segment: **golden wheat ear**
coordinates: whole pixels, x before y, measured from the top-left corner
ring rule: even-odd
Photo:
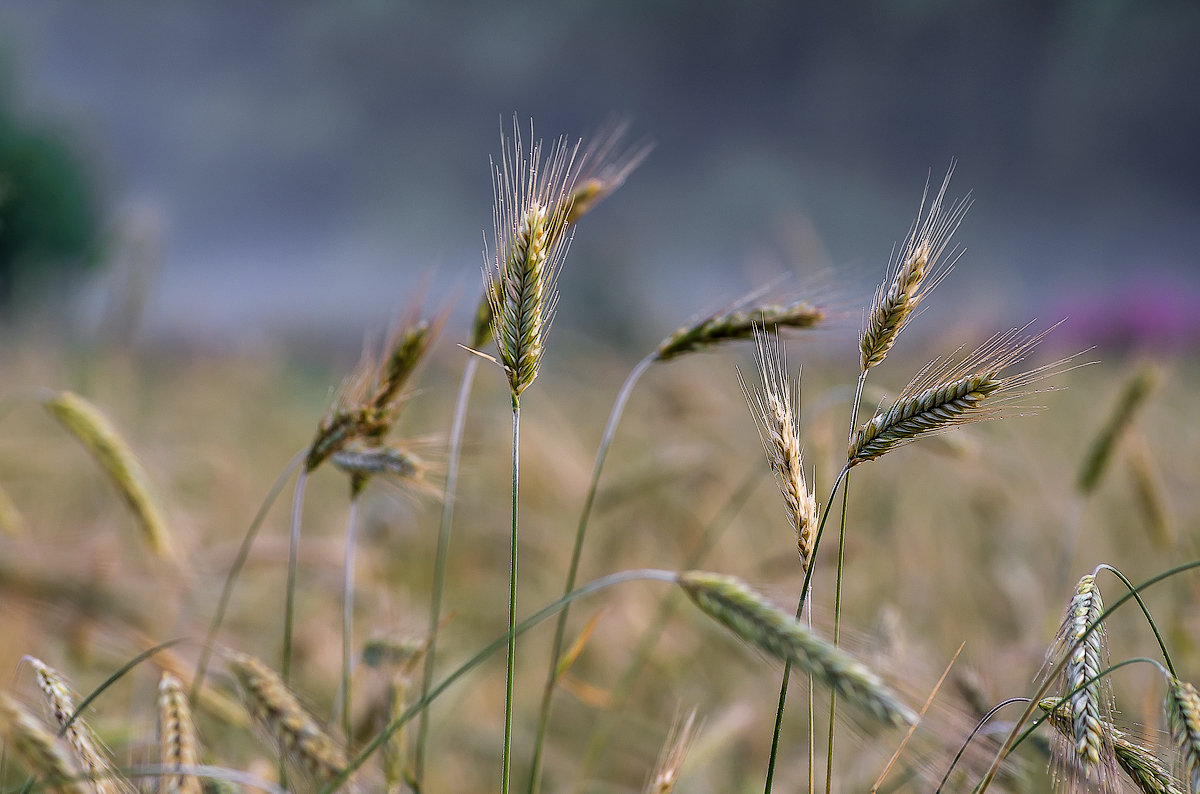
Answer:
[[[92,794],[93,788],[85,781],[69,750],[38,718],[6,692],[0,692],[0,737],[4,738],[7,751],[14,755],[29,773],[41,779],[47,788],[71,794]]]
[[[200,762],[197,736],[187,695],[181,681],[169,672],[163,672],[159,684],[157,702],[160,762],[166,771],[159,781],[159,791],[163,794],[201,794],[203,788],[199,779],[193,775],[182,774],[180,770],[198,767]]]

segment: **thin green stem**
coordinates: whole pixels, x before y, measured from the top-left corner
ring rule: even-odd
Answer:
[[[318,794],[330,794],[342,786],[392,735],[431,703],[455,682],[510,642],[510,633],[506,633],[497,638],[435,686],[425,695],[390,723],[349,762],[343,772],[324,786]],[[678,576],[676,572],[658,569],[639,569],[618,572],[595,580],[546,606],[517,625],[514,633],[519,636],[579,598],[620,583],[638,580],[651,580],[674,584]]]
[[[1200,567],[1200,560],[1195,560],[1166,570],[1146,580],[1108,606],[1076,639],[1074,643],[1064,651],[1063,658],[1047,675],[1025,711],[1016,722],[1012,730],[999,750],[984,777],[974,790],[980,794],[986,790],[997,774],[1000,765],[1012,749],[1022,725],[1029,719],[1038,702],[1045,694],[1068,662],[1074,649],[1080,647],[1090,634],[1097,629],[1110,614],[1122,605],[1152,585],[1183,572]]]
[[[630,371],[618,393],[611,410],[598,448],[591,478],[578,524],[564,588],[564,595],[571,592],[575,584],[586,531],[595,499],[602,469],[626,404],[635,385],[647,368],[658,359],[656,352],[646,356]],[[558,616],[548,669],[539,712],[539,719],[532,760],[528,793],[536,794],[540,786],[543,752],[557,676],[557,671],[562,652],[569,609],[565,607]]]
[[[348,746],[353,738],[351,719],[351,681],[355,567],[355,555],[359,498],[357,494],[350,499],[347,521],[343,584],[342,668],[341,693],[339,704],[345,740]]]
[[[809,565],[804,578],[795,614],[798,619],[802,616],[809,592],[817,554],[834,498],[843,480],[847,476],[849,469],[848,464],[839,472],[832,487],[815,536]],[[791,662],[785,662],[778,703],[764,790],[766,794],[771,794],[775,767],[776,766],[783,716],[791,670]]]
[[[286,686],[290,681],[291,657],[294,623],[294,607],[302,510],[304,493],[307,479],[307,471],[302,470],[297,477],[293,502],[289,538],[289,547],[285,602],[282,657],[280,675]]]
[[[305,452],[303,451],[294,456],[277,478],[250,524],[240,546],[236,557],[224,582],[213,619],[203,642],[189,697],[192,704],[196,704],[215,646],[215,640],[223,621],[232,596],[233,588],[240,575],[258,532],[270,508],[274,503],[293,471],[303,459]]]
[[[1177,678],[1176,671],[1164,640],[1144,601],[1136,591],[1133,584],[1118,570],[1114,567],[1106,564],[1100,564],[1095,571],[1108,570],[1120,579],[1133,594],[1155,637],[1170,675]]]
[[[839,644],[840,638],[841,597],[844,566],[844,555],[850,476],[847,472],[842,493],[843,498],[841,509],[835,591],[833,641],[835,647]],[[836,691],[830,691],[830,698],[826,766],[826,794],[830,794],[832,785],[835,722],[837,695]]]
[[[519,445],[519,425],[520,411],[518,397],[514,392],[512,400],[513,418],[512,463],[512,513],[510,547],[508,632],[506,681],[505,720],[502,761],[501,794],[509,794],[511,763],[511,740],[512,730],[516,636],[516,592],[518,525]]]
[[[429,625],[422,680],[421,698],[428,693],[432,684],[440,623],[441,604],[445,586],[445,576],[456,495],[459,462],[471,388],[479,359],[475,356],[468,356],[457,396],[449,444],[445,487],[435,560]],[[413,770],[414,779],[419,782],[423,780],[429,723],[429,710],[422,710],[419,718]]]

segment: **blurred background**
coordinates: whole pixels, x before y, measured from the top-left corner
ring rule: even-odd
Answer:
[[[1072,317],[1073,333],[1089,342],[1193,344],[1200,334],[1200,108],[1193,82],[1200,69],[1200,6],[1190,2],[846,3],[814,9],[783,2],[407,3],[94,3],[51,1],[0,4],[0,251],[5,313],[91,337],[99,328],[140,341],[226,346],[316,339],[356,347],[365,328],[379,325],[423,294],[467,317],[476,299],[491,198],[488,159],[514,115],[535,120],[538,136],[586,136],[615,116],[630,120],[630,140],[657,146],[621,192],[581,227],[563,281],[562,326],[642,351],[685,318],[787,273],[821,273],[858,312],[915,215],[924,183],[958,162],[949,193],[976,199],[957,240],[969,252],[943,290],[966,297],[989,323]]]

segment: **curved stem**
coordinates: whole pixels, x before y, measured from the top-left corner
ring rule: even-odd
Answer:
[[[644,357],[628,374],[614,402],[598,448],[591,479],[578,524],[564,588],[564,595],[572,591],[576,581],[583,543],[598,487],[600,476],[606,457],[625,407],[634,386],[646,369],[658,359],[656,351]],[[528,792],[535,794],[539,788],[543,751],[559,663],[561,655],[569,609],[565,608],[560,613],[557,621],[548,670],[539,712],[539,719],[533,754]]]
[[[849,484],[851,480],[847,472],[842,491],[843,496],[840,519],[835,591],[833,641],[833,645],[837,647],[840,640],[841,601],[844,566],[844,556]],[[835,690],[831,690],[828,727],[826,770],[826,794],[830,794],[831,790],[833,769],[833,759],[837,694]]]
[[[996,755],[987,772],[976,788],[976,792],[984,792],[995,778],[1000,765],[1011,750],[1014,744],[1021,726],[1031,715],[1039,699],[1045,695],[1051,684],[1064,668],[1072,652],[1082,644],[1092,632],[1096,630],[1109,615],[1123,604],[1154,584],[1191,569],[1200,568],[1200,560],[1195,560],[1167,570],[1156,575],[1138,585],[1106,608],[1076,639],[1065,651],[1062,659],[1049,673],[1031,700],[1030,704],[1015,724],[1013,729]]]
[[[510,549],[508,630],[506,681],[505,719],[502,762],[501,794],[508,794],[510,784],[512,719],[514,688],[515,650],[516,642],[516,585],[517,563],[518,523],[519,443],[519,424],[520,412],[518,398],[514,392],[513,399],[512,472],[512,511]]]
[[[355,567],[355,555],[359,498],[356,493],[350,500],[347,522],[343,582],[342,669],[340,709],[345,740],[349,747],[353,737],[351,721],[351,678]]]
[[[1027,703],[1030,698],[1022,697],[1014,697],[1003,701],[987,712],[977,723],[959,749],[941,780],[934,794],[940,794],[957,764],[974,738],[993,716],[1008,705],[1019,702]]]
[[[1101,564],[1095,568],[1097,572],[1103,569],[1111,572],[1120,579],[1133,594],[1151,629],[1159,646],[1169,673],[1173,677],[1178,677],[1173,663],[1162,636],[1146,605],[1140,595],[1136,591],[1133,584],[1118,570],[1114,567],[1106,564]]]
[[[435,686],[424,696],[388,725],[349,762],[341,774],[326,784],[319,794],[330,794],[344,784],[392,735],[432,702],[461,677],[472,670],[510,641],[510,635],[506,633],[497,638]],[[618,572],[595,580],[544,607],[536,613],[517,624],[514,634],[522,634],[577,599],[616,584],[638,580],[651,580],[674,584],[677,580],[677,574],[672,571],[657,569],[639,569]]]
[[[280,671],[281,677],[285,685],[290,683],[291,656],[294,622],[294,609],[296,578],[298,565],[298,549],[300,538],[301,516],[308,471],[301,471],[297,477],[292,510],[289,538],[289,548],[286,589],[285,594],[285,613],[283,635],[282,659]]]
[[[445,486],[435,561],[428,633],[420,694],[422,698],[428,693],[432,684],[448,553],[456,494],[460,455],[470,393],[479,358],[468,355],[457,395],[449,445]],[[423,781],[429,722],[429,710],[420,711],[415,751],[413,774],[416,781]]]
[[[202,645],[196,671],[189,696],[190,702],[194,705],[197,701],[215,645],[215,640],[222,624],[232,595],[233,588],[248,558],[249,552],[268,511],[275,501],[293,471],[301,462],[305,453],[303,451],[294,456],[277,478],[253,519],[242,541],[237,554],[223,585],[214,616]]]

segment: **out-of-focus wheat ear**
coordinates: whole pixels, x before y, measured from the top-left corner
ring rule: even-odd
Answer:
[[[1115,449],[1131,425],[1139,409],[1154,390],[1159,380],[1158,370],[1154,366],[1148,365],[1141,368],[1127,380],[1111,412],[1100,431],[1094,439],[1078,475],[1076,485],[1079,492],[1085,495],[1093,492],[1107,468]]]
[[[148,474],[132,450],[105,415],[95,405],[68,390],[49,394],[43,401],[44,408],[84,446],[109,477],[136,517],[151,550],[160,557],[175,559],[176,555],[172,535],[158,501],[153,495]]]
[[[91,794],[93,787],[81,778],[81,774],[66,746],[36,717],[7,693],[0,691],[0,735],[4,738],[8,751],[15,755],[28,772],[42,779],[47,788],[72,794]]]
[[[665,743],[657,761],[656,766],[645,788],[646,794],[669,794],[674,790],[679,778],[679,773],[688,753],[696,739],[700,729],[696,721],[696,712],[694,708],[685,719],[676,718],[673,722]]]
[[[97,794],[113,794],[121,790],[115,770],[102,750],[100,740],[81,717],[70,721],[75,712],[74,696],[66,679],[56,670],[35,657],[24,657],[34,669],[37,681],[63,737],[74,752],[77,764],[90,781]]]
[[[386,433],[391,426],[392,418],[390,410],[368,407],[336,407],[319,422],[318,430],[306,453],[305,460],[305,472],[312,472],[331,456],[355,440],[367,437],[378,437]]]
[[[160,762],[166,771],[158,780],[158,792],[165,794],[201,794],[202,786],[199,779],[192,775],[182,774],[178,770],[197,767],[200,763],[198,741],[186,692],[180,680],[168,672],[164,672],[160,680],[157,702]]]
[[[678,574],[677,581],[692,601],[704,612],[750,644],[783,661],[790,661],[817,681],[835,691],[840,698],[881,722],[896,726],[914,725],[918,718],[874,672],[788,614],[771,604],[741,581],[733,577],[707,572],[690,571]]]
[[[680,328],[661,342],[657,350],[657,360],[666,361],[688,353],[712,348],[724,343],[752,339],[756,328],[781,329],[810,329],[819,326],[826,317],[826,311],[803,299],[797,299],[785,304],[765,304],[748,306],[743,302],[693,322]]]
[[[537,376],[546,337],[556,307],[556,276],[570,242],[567,231],[551,236],[552,212],[565,213],[576,175],[578,142],[570,146],[563,137],[556,141],[543,161],[542,142],[532,143],[528,152],[515,121],[512,140],[503,139],[501,163],[493,165],[495,251],[485,251],[485,279],[493,316],[493,332],[501,364],[509,380],[514,404]]]
[[[1200,695],[1191,684],[1171,677],[1168,684],[1166,696],[1166,707],[1169,729],[1179,751],[1183,779],[1187,784],[1190,792],[1200,792]]]
[[[430,496],[437,496],[437,490],[427,477],[430,468],[422,458],[410,450],[393,443],[374,443],[356,440],[348,443],[331,457],[332,463],[340,470],[350,475],[356,483],[365,483],[368,478],[375,476],[383,476],[412,492]]]
[[[11,536],[19,536],[25,533],[27,526],[25,519],[11,498],[7,490],[0,488],[0,534]]]
[[[234,652],[229,655],[228,665],[244,691],[246,706],[263,727],[297,763],[318,781],[328,782],[342,773],[347,764],[344,751],[320,726],[283,682],[280,676],[256,658],[247,654]]]
[[[813,542],[818,520],[818,505],[805,480],[799,425],[799,376],[795,382],[794,389],[785,372],[785,364],[778,335],[757,328],[755,335],[761,386],[754,388],[749,387],[738,372],[738,378],[759,430],[760,437],[770,468],[775,475],[783,496],[786,516],[795,533],[798,552],[802,567],[806,571],[811,562]]]
[[[1153,751],[1135,742],[1106,720],[1101,726],[1106,738],[1106,746],[1110,748],[1113,760],[1143,794],[1182,794],[1184,790],[1174,776]],[[1045,698],[1037,704],[1047,715],[1048,721],[1065,743],[1074,745],[1074,725],[1069,704],[1063,703],[1057,698]]]
[[[1104,679],[1087,683],[1100,672],[1104,663],[1106,639],[1103,625],[1091,629],[1103,611],[1102,598],[1094,576],[1090,574],[1082,577],[1078,583],[1059,631],[1057,646],[1068,654],[1061,685],[1063,694],[1074,691],[1068,700],[1072,729],[1071,736],[1073,753],[1085,772],[1090,775],[1105,754],[1106,735],[1102,723],[1102,713],[1108,710],[1109,697]]]
[[[953,171],[952,165],[926,213],[925,206],[929,188],[927,183],[918,216],[898,254],[889,265],[887,278],[877,291],[860,337],[861,368],[864,372],[882,362],[902,329],[911,320],[919,305],[950,270],[958,256],[957,252],[947,252],[949,242],[970,204],[969,197],[943,208],[945,193]]]
[[[371,400],[373,406],[378,409],[386,409],[394,404],[399,397],[404,386],[428,350],[435,335],[435,327],[426,319],[417,319],[399,327],[393,334],[388,346],[388,353],[381,367],[378,386]]]
[[[626,146],[624,140],[629,124],[622,122],[613,124],[602,130],[581,151],[579,157],[579,173],[565,201],[551,213],[549,235],[553,238],[575,223],[622,185],[630,173],[637,168],[654,147],[646,142]]]
[[[879,411],[854,434],[848,450],[848,465],[853,466],[876,458],[891,450],[933,433],[941,432],[963,424],[1036,410],[1035,406],[1018,406],[1013,403],[1029,394],[1024,388],[1068,368],[1069,358],[1010,375],[1003,375],[1004,371],[1022,361],[1055,326],[1033,336],[1021,337],[1027,326],[996,335],[961,360],[952,358],[934,360],[920,371],[886,411]]]

